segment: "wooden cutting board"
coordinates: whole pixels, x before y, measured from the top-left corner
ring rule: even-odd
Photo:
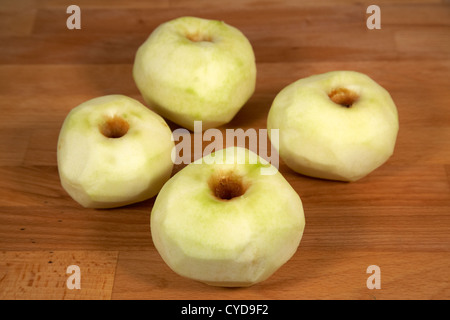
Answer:
[[[108,1],[90,0],[76,1],[81,10],[81,29],[68,30],[67,2],[54,0],[38,1],[20,1],[6,0],[0,6],[0,299],[450,299],[450,3],[446,1],[376,1],[380,8],[381,29],[367,29],[369,1],[337,1],[332,5],[327,1],[277,1],[241,0],[221,2],[203,1]],[[56,164],[56,144],[61,124],[70,109],[91,98],[114,93],[124,94],[142,101],[131,76],[134,53],[154,28],[164,21],[186,15],[222,20],[238,28],[248,37],[254,48],[258,71],[256,92],[231,123],[220,128],[265,129],[267,113],[276,94],[289,83],[312,74],[343,69],[365,72],[390,92],[399,110],[400,130],[394,155],[387,163],[362,180],[352,183],[333,182],[310,178],[294,173],[281,162],[280,171],[300,195],[305,208],[306,228],[300,247],[294,257],[265,282],[248,288],[230,289],[212,287],[175,275],[163,262],[152,244],[149,222],[153,199],[137,204],[112,210],[84,209],[71,199],[61,187]],[[66,283],[70,276],[66,269],[73,264],[79,267],[81,289],[70,289]],[[368,266],[379,266],[380,289],[368,289]]]

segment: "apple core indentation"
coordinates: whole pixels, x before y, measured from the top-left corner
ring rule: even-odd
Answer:
[[[196,32],[194,33],[190,33],[186,34],[186,38],[193,42],[213,42],[213,40],[211,36],[207,34],[204,34],[200,32]]]
[[[119,138],[123,136],[128,132],[129,128],[129,124],[126,120],[119,116],[115,115],[112,117],[110,117],[105,120],[99,127],[100,132],[106,137],[109,138]]]
[[[359,97],[357,93],[348,89],[344,88],[336,88],[338,89],[333,89],[328,95],[331,100],[335,103],[342,106],[349,108],[359,99]]]
[[[246,191],[249,187],[243,181],[242,177],[236,174],[229,172],[222,172],[217,174],[212,175],[209,181],[209,186],[214,195],[217,199],[226,201],[238,197],[242,196]]]

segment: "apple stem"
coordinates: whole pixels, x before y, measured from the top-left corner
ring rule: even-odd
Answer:
[[[328,95],[331,100],[335,103],[339,105],[343,106],[347,108],[350,108],[359,98],[358,94],[353,91],[350,90],[345,88],[336,88],[338,89],[333,89]]]

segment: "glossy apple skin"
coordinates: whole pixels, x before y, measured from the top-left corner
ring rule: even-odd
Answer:
[[[137,50],[133,70],[133,76],[136,84],[146,102],[162,116],[192,131],[194,130],[194,120],[203,121],[203,130],[219,126],[229,122],[247,101],[255,91],[256,73],[255,57],[251,44],[241,31],[221,21],[203,19],[194,17],[182,17],[164,23],[155,29],[149,37]],[[190,40],[195,37],[197,41]]]
[[[399,123],[397,109],[389,93],[365,74],[352,71],[334,71],[298,80],[281,90],[274,100],[268,115],[267,125],[268,129],[279,129],[279,143],[276,147],[282,160],[293,170],[304,175],[331,180],[354,181],[361,179],[386,162],[393,154],[399,127]],[[337,88],[345,88],[353,91],[360,97],[350,108],[332,102],[328,94]]]
[[[171,175],[173,164],[171,160],[171,153],[174,143],[171,138],[171,131],[162,117],[153,112],[136,100],[122,95],[109,95],[87,101],[70,111],[62,126],[58,140],[57,155],[58,168],[61,182],[63,187],[72,198],[84,207],[95,208],[109,208],[121,206],[145,200],[154,196]],[[102,134],[100,128],[104,121],[114,116],[118,116],[126,120],[129,125],[127,133],[119,138],[109,138]]]
[[[214,152],[215,156],[225,160],[223,165],[211,163],[211,154],[190,164],[173,176],[163,187],[157,197],[151,213],[151,231],[154,244],[163,259],[173,271],[182,276],[216,286],[250,286],[266,279],[291,258],[296,251],[301,239],[305,225],[304,211],[300,197],[279,172],[273,175],[260,175],[261,167],[271,165],[259,159],[258,163],[250,164],[249,155],[257,156],[247,149],[234,147]],[[248,186],[247,191],[242,195],[229,200],[217,199],[207,181],[217,174],[229,174],[229,172],[240,175]]]

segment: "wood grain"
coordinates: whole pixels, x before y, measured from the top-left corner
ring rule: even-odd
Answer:
[[[110,299],[114,281],[115,270],[118,253],[114,251],[72,251],[42,251],[34,250],[32,251],[6,251],[0,252],[0,276],[2,287],[0,294],[0,299],[41,299],[45,298],[57,300],[66,299]],[[82,271],[82,286],[79,290],[68,289],[66,282],[71,273],[67,273],[67,266],[78,265]]]
[[[424,1],[380,0],[382,30],[368,30],[365,24],[368,1],[293,1],[246,0],[222,2],[202,1],[111,1],[85,0],[77,2],[82,11],[82,30],[68,30],[65,25],[67,2],[56,0],[6,1],[0,4],[0,211],[0,299],[450,299],[450,90],[450,6],[448,1]],[[212,287],[176,276],[163,262],[152,244],[149,222],[154,199],[126,207],[109,210],[84,209],[72,200],[61,187],[56,164],[56,143],[62,123],[69,110],[84,101],[105,94],[120,93],[143,101],[130,75],[136,50],[156,26],[165,21],[184,14],[223,20],[242,30],[252,43],[257,60],[258,75],[255,94],[229,124],[220,128],[265,129],[268,110],[275,96],[283,87],[300,78],[327,71],[348,69],[366,73],[389,91],[397,105],[400,118],[400,130],[394,155],[387,163],[362,180],[354,183],[335,182],[309,178],[294,173],[281,162],[280,171],[302,197],[307,223],[302,242],[294,257],[265,282],[249,288],[231,289]],[[81,268],[81,290],[71,290],[66,287],[66,267],[74,263]],[[366,286],[368,265],[378,265],[381,269],[381,289],[369,290]],[[173,130],[178,126],[169,122]]]

